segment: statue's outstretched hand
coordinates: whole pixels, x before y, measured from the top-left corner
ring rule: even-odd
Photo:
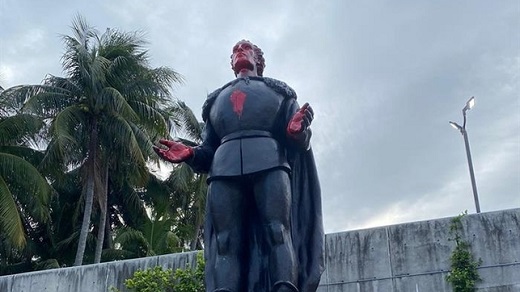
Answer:
[[[193,156],[194,153],[192,148],[178,142],[162,139],[158,142],[168,147],[168,149],[158,148],[160,147],[153,146],[154,151],[163,159],[173,163],[179,163],[185,161]]]
[[[311,107],[308,103],[305,103],[293,116],[289,122],[287,127],[287,131],[288,135],[298,140],[299,140],[304,132],[310,125],[313,119],[314,113]]]

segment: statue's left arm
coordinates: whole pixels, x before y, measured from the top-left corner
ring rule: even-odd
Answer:
[[[287,115],[288,113],[286,132],[288,139],[298,145],[300,149],[307,150],[310,148],[310,139],[312,135],[312,132],[310,128],[314,115],[312,107],[306,102],[300,109],[295,99],[291,99],[288,104]]]
[[[193,157],[185,162],[196,172],[201,173],[207,173],[210,169],[214,154],[216,150],[220,143],[220,140],[215,133],[210,122],[207,119],[203,131],[203,140],[202,144],[193,148]]]
[[[194,147],[187,146],[179,142],[162,139],[158,142],[161,144],[168,147],[166,149],[155,146],[153,146],[154,151],[158,154],[158,156],[167,161],[174,163],[186,162],[195,172],[202,173],[206,173],[209,171],[213,158],[213,156],[220,141],[214,132],[211,124],[207,121],[203,130],[203,141],[201,145]]]

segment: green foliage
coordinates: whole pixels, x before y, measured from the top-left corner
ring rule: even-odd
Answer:
[[[205,265],[202,253],[197,254],[197,263],[194,269],[189,268],[185,269],[177,269],[174,273],[172,269],[164,270],[161,266],[136,271],[132,277],[125,280],[125,287],[131,291],[140,292],[201,292],[205,291],[204,280],[204,267]],[[121,292],[117,288],[111,287],[110,292]]]
[[[147,269],[148,270],[139,270],[135,272],[132,278],[125,280],[125,286],[132,291],[141,292],[149,292],[164,291],[173,292],[173,285],[174,283],[172,275],[172,269],[163,270],[163,268],[159,266],[156,267]]]
[[[37,166],[42,157],[42,153],[31,148],[30,145],[37,143],[39,131],[43,128],[44,123],[34,116],[27,114],[16,114],[13,110],[11,113],[5,112],[0,112],[0,232],[6,236],[1,239],[7,241],[0,244],[0,250],[4,249],[4,244],[16,249],[26,249],[29,234],[36,229],[35,226],[49,222],[49,202],[52,196],[52,190],[44,176],[38,171]],[[4,95],[0,93],[0,104],[8,104]],[[6,253],[0,252],[0,258]]]
[[[453,286],[455,292],[468,292],[475,291],[475,286],[477,282],[481,280],[477,270],[478,266],[481,264],[481,260],[475,260],[471,252],[471,248],[470,244],[462,239],[460,232],[462,229],[461,219],[468,213],[466,212],[452,219],[452,222],[450,226],[450,234],[454,236],[456,242],[456,246],[450,258],[451,266],[451,271],[445,279]]]
[[[177,292],[200,292],[205,291],[204,278],[204,271],[205,265],[202,252],[197,255],[197,264],[195,269],[187,269],[183,270],[181,269],[177,269],[174,274],[175,282],[176,280],[174,291]]]
[[[143,34],[112,29],[100,32],[78,15],[72,23],[72,34],[63,36],[64,52],[61,58],[65,77],[47,75],[41,83],[34,85],[19,85],[4,89],[0,87],[0,275],[18,273],[100,261],[119,260],[191,250],[202,249],[202,230],[207,185],[205,176],[193,173],[187,165],[177,166],[167,181],[153,176],[159,166],[159,158],[151,148],[159,138],[172,139],[175,135],[191,146],[201,143],[202,128],[192,111],[182,102],[172,97],[172,85],[182,83],[182,75],[166,67],[152,67]]]

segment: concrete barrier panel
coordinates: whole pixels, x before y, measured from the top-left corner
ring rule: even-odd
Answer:
[[[189,252],[181,253],[173,255],[164,255],[158,257],[158,265],[159,265],[166,269],[170,268],[175,271],[177,269],[184,269],[189,266],[190,267],[196,267],[196,258],[199,251],[194,252]]]
[[[3,276],[5,277],[0,277],[0,291],[5,292],[3,291],[9,292],[7,291],[12,291],[12,277],[14,276]]]
[[[350,232],[332,234],[326,235],[326,248],[325,252],[326,258],[326,271],[325,275],[326,279],[321,283],[335,283],[354,282],[366,280],[371,280],[391,277],[391,270],[388,253],[388,240],[387,233],[385,228],[375,228]]]
[[[450,268],[450,259],[455,243],[449,232],[452,218],[424,221],[325,235],[325,270],[317,292],[452,292],[451,286],[446,282],[445,278]],[[478,270],[483,281],[477,284],[477,292],[520,292],[520,208],[493,212],[469,215],[462,218],[462,239],[470,242],[472,251],[476,259],[481,258],[482,264]],[[195,265],[197,252],[190,252],[75,267],[50,270],[0,277],[0,292],[88,292],[107,291],[112,286],[124,291],[124,280],[131,277],[136,270],[158,266],[175,269]]]
[[[402,277],[398,277],[394,279],[394,289],[389,291],[393,291],[428,292],[452,292],[451,286],[444,280],[447,273],[424,274],[420,275]],[[432,290],[433,286],[435,288]]]
[[[353,292],[388,292],[393,291],[392,288],[393,287],[392,280],[388,279],[383,280],[367,281],[346,283],[340,284],[338,283],[327,286],[327,292],[346,292],[344,291]]]
[[[520,264],[515,264],[517,265],[499,266],[480,268],[478,271],[482,279],[482,281],[478,284],[479,288],[484,289],[488,289],[496,287],[505,286],[513,286],[517,285],[515,292],[520,292]]]
[[[389,226],[389,239],[390,253],[393,276],[400,276],[443,271],[447,271],[449,267],[449,257],[456,243],[449,240],[448,230],[449,232],[450,219],[438,219],[440,220],[425,221]]]
[[[478,215],[472,215],[462,218],[463,230],[463,234],[465,239],[470,242],[472,251],[476,258],[482,259],[482,266],[490,266],[515,263],[520,263],[520,210],[513,210],[506,212],[483,213]]]
[[[127,291],[124,286],[124,280],[132,277],[135,271],[140,270],[145,270],[148,268],[152,268],[158,265],[158,256],[153,256],[155,257],[151,257],[113,262],[108,263],[107,271],[106,284],[106,289],[102,291],[107,291],[112,286],[121,290],[122,291]]]

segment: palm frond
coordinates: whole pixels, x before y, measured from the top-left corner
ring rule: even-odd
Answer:
[[[26,240],[23,226],[21,221],[19,212],[18,211],[18,207],[11,192],[6,182],[0,174],[0,230],[5,233],[7,238],[11,243],[14,247],[21,248],[26,245]]]
[[[44,85],[18,85],[7,89],[0,94],[0,99],[4,108],[5,112],[18,112],[23,106],[28,99],[37,94],[44,91],[48,88]]]
[[[182,163],[175,167],[166,181],[172,188],[184,192],[188,191],[189,187],[194,175],[193,171],[186,163]]]
[[[102,252],[102,260],[105,261],[110,261],[121,260],[130,259],[138,257],[139,256],[135,253],[131,251],[118,249],[104,249]]]
[[[69,236],[60,241],[56,243],[56,247],[57,251],[68,249],[72,247],[78,239],[79,237],[79,230],[75,230],[77,231],[72,232]]]
[[[189,107],[185,103],[181,101],[177,101],[175,105],[165,110],[171,113],[171,119],[174,124],[178,126],[178,129],[173,128],[174,132],[171,136],[177,136],[180,134],[184,134],[191,139],[197,141],[201,141],[202,137],[202,129],[197,119]]]
[[[35,270],[43,270],[60,268],[60,266],[57,260],[55,259],[46,259],[48,260],[36,261],[38,262],[34,263],[35,267]]]
[[[60,77],[49,74],[48,74],[44,80],[43,84],[54,88],[59,88],[66,91],[73,93],[79,97],[80,96],[82,92],[82,88],[77,85],[71,78]]]
[[[118,90],[112,87],[106,87],[102,89],[99,102],[104,105],[105,110],[109,112],[115,112],[120,115],[124,118],[131,121],[137,121],[139,118],[137,114],[129,103],[125,99]]]
[[[120,56],[135,56],[137,61],[138,60],[142,62],[147,60],[144,48],[144,45],[147,44],[144,33],[139,31],[133,32],[123,32],[116,29],[108,29],[101,37],[100,42],[103,46],[100,46],[100,53],[109,59],[112,60]]]
[[[37,134],[44,125],[42,120],[32,115],[26,114],[18,114],[16,115],[0,119],[0,145],[17,144],[25,142],[32,137]]]
[[[132,128],[131,124],[120,116],[113,116],[110,120],[110,125],[106,124],[107,128],[103,130],[108,133],[110,137],[114,137],[113,141],[115,148],[119,150],[123,155],[127,155],[127,160],[133,163],[137,163],[141,165],[145,165],[145,160],[140,148],[139,149],[139,144]]]
[[[144,102],[137,100],[129,100],[128,103],[134,110],[140,118],[140,122],[145,126],[147,130],[156,132],[159,135],[163,137],[167,134],[167,124],[163,114],[161,110]]]
[[[77,105],[72,105],[61,111],[52,122],[50,129],[51,140],[47,148],[41,167],[45,169],[51,165],[65,165],[72,161],[73,161],[73,155],[77,150],[81,148],[82,141],[78,141],[80,130],[84,129],[87,118],[83,110]]]
[[[95,29],[95,28],[89,25],[84,17],[78,14],[77,14],[73,20],[72,29],[75,36],[78,41],[83,47],[88,48],[89,45],[88,42],[91,38],[95,37],[98,33]]]
[[[134,243],[139,243],[144,245],[150,248],[147,241],[142,232],[136,229],[129,227],[123,227],[118,231],[116,236],[115,238],[115,242],[119,243],[124,246],[125,244]]]
[[[50,186],[46,180],[35,167],[20,157],[5,153],[0,153],[0,174],[10,186],[20,191],[16,194],[19,201],[29,208],[26,212],[30,212],[31,216],[43,222],[47,221],[49,217],[49,211],[47,207],[49,204],[52,193]]]
[[[58,113],[65,108],[74,104],[78,101],[79,97],[74,96],[74,93],[68,90],[61,88],[57,87],[45,86],[39,86],[40,88],[38,92],[30,97],[29,98],[22,108],[22,111],[32,113],[44,118],[52,118]]]
[[[165,84],[161,91],[164,95],[168,95],[168,87],[175,85],[184,85],[184,76],[170,68],[166,67],[159,67],[152,70],[151,75],[153,76],[153,80],[159,84]]]
[[[0,146],[0,153],[5,153],[14,155],[19,157],[25,160],[33,165],[39,165],[44,156],[44,154],[42,151],[23,146]]]
[[[139,196],[139,193],[134,189],[129,188],[125,188],[123,191],[123,203],[125,204],[124,208],[132,212],[134,216],[141,217],[146,217],[147,215],[145,206],[143,202]]]
[[[155,176],[151,176],[146,187],[146,192],[143,197],[143,199],[153,210],[158,217],[165,215],[169,212],[170,207],[173,203],[170,198],[172,191],[169,184],[162,181]]]
[[[72,28],[74,33],[74,37],[70,36],[62,36],[65,46],[65,52],[62,58],[62,65],[65,72],[83,88],[95,89],[95,82],[100,75],[96,74],[100,71],[103,66],[104,62],[96,59],[96,44],[90,44],[91,40],[96,40],[97,31],[86,22],[84,18],[79,15],[77,15],[73,22]]]

